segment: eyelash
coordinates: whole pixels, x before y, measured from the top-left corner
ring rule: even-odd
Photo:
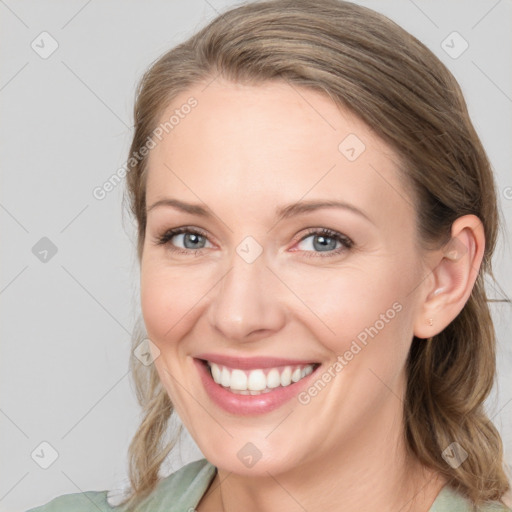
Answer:
[[[310,228],[307,232],[297,243],[299,243],[313,235],[330,238],[340,242],[342,247],[325,253],[313,251],[302,251],[306,257],[331,257],[336,256],[352,248],[354,244],[352,240],[346,236],[342,234],[327,228]],[[185,227],[176,228],[168,230],[161,235],[157,237],[155,241],[156,245],[169,245],[171,251],[175,253],[189,255],[192,253],[198,256],[201,255],[205,248],[195,249],[184,249],[176,247],[169,243],[174,236],[185,233],[198,235],[208,239],[205,233],[195,228]]]

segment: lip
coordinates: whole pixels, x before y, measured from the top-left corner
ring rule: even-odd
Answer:
[[[257,395],[244,395],[233,393],[215,382],[213,379],[205,361],[194,357],[193,361],[197,368],[204,387],[210,399],[218,406],[229,413],[239,416],[248,416],[268,413],[280,407],[298,395],[304,388],[308,386],[311,380],[321,365],[316,366],[310,374],[300,380],[285,387],[278,387],[269,392]],[[245,363],[253,365],[262,358],[244,358]],[[263,362],[290,361],[292,360],[263,358]],[[296,362],[292,364],[310,364],[312,363]],[[249,368],[262,368],[262,366],[252,366]],[[231,362],[239,358],[229,358]],[[228,360],[223,356],[223,361]],[[216,362],[209,358],[209,361]]]
[[[317,362],[308,360],[288,359],[276,357],[252,357],[246,358],[210,353],[204,353],[195,356],[195,358],[204,360],[232,368],[236,368],[244,370],[259,369],[271,368],[285,366],[294,366],[301,365],[318,364]]]

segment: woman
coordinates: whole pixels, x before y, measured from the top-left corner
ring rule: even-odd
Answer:
[[[245,5],[228,11],[154,63],[141,82],[135,108],[135,131],[128,163],[127,183],[130,207],[137,220],[143,326],[133,349],[148,348],[154,364],[144,365],[134,358],[132,367],[144,418],[130,446],[131,491],[123,502],[123,510],[158,511],[390,510],[397,511],[511,510],[501,502],[510,485],[504,472],[501,439],[482,405],[492,388],[495,368],[495,338],[484,287],[484,274],[490,272],[498,225],[493,175],[455,79],[426,47],[387,18],[368,9],[337,0],[278,0]],[[174,444],[165,440],[170,413],[175,410],[205,457],[160,480],[157,472]],[[105,491],[63,496],[36,510],[115,510]]]

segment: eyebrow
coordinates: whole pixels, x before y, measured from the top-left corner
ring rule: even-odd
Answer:
[[[338,208],[348,210],[361,216],[373,224],[373,222],[363,211],[351,204],[342,201],[332,200],[311,200],[309,201],[302,201],[284,206],[276,209],[275,216],[278,221],[302,214],[325,208]],[[189,214],[196,215],[208,218],[214,217],[213,213],[210,208],[204,207],[200,204],[187,203],[173,198],[164,198],[151,205],[145,212],[148,213],[155,208],[165,206],[174,208]]]

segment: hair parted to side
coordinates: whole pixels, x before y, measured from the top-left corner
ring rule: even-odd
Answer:
[[[486,242],[483,263],[470,297],[460,314],[444,331],[428,340],[414,339],[407,363],[408,380],[404,410],[404,427],[408,450],[424,464],[447,477],[451,486],[467,495],[476,506],[487,500],[500,500],[509,487],[503,463],[502,442],[498,432],[485,413],[483,404],[493,385],[495,376],[495,334],[484,287],[484,273],[492,277],[491,260],[499,227],[494,180],[490,164],[472,124],[458,83],[439,59],[418,40],[389,19],[369,9],[342,0],[270,0],[244,4],[223,13],[190,38],[161,57],[147,70],[139,84],[134,112],[135,129],[130,156],[145,145],[170,101],[189,87],[221,77],[230,81],[255,85],[271,80],[280,80],[327,94],[335,103],[352,111],[394,149],[401,159],[400,172],[416,199],[419,242],[425,247],[440,246],[449,240],[451,224],[460,216],[473,213],[482,221]],[[161,464],[177,440],[164,441],[173,407],[153,365],[145,368],[135,357],[131,358],[132,375],[144,417],[129,447],[131,493],[122,504],[131,510],[157,486]],[[142,256],[146,226],[146,192],[147,156],[128,161],[127,190],[130,210],[136,218],[138,230],[138,259]],[[459,467],[450,467],[441,454],[454,441],[470,454]],[[133,349],[145,336],[141,329],[133,335]]]

